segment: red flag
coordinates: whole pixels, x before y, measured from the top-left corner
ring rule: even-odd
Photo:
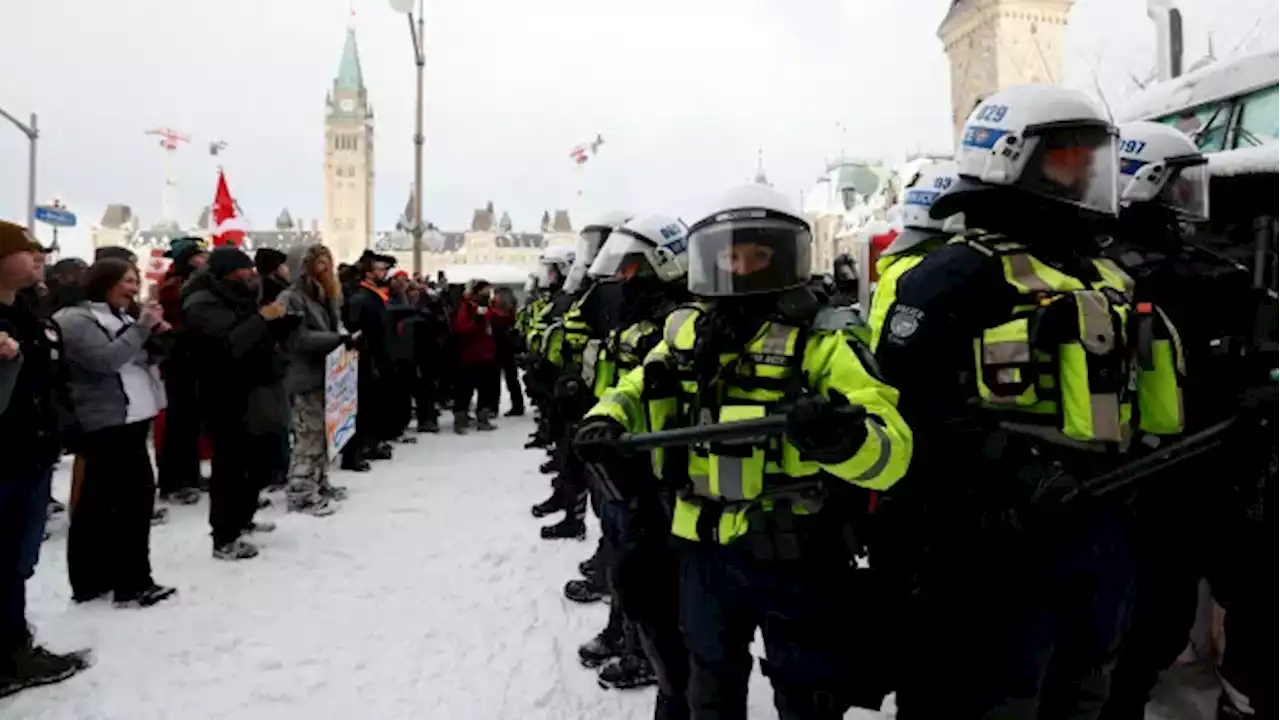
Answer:
[[[236,216],[236,206],[229,191],[225,177],[220,167],[218,174],[218,178],[214,202],[212,208],[212,216],[214,227],[213,242],[214,246],[230,245],[238,247],[243,243],[245,235],[242,220]]]

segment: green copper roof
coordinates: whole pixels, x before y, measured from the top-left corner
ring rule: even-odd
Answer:
[[[358,91],[363,89],[363,79],[358,54],[354,29],[348,28],[340,65],[334,88],[341,90]]]

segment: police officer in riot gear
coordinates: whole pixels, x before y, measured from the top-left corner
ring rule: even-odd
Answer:
[[[935,161],[921,167],[906,186],[903,203],[903,230],[881,254],[876,264],[880,287],[886,287],[886,292],[875,292],[866,318],[870,329],[870,344],[873,350],[878,344],[897,278],[903,273],[916,265],[930,252],[944,246],[953,237],[964,230],[962,213],[939,219],[930,218],[929,210],[934,201],[954,184],[957,178],[957,164],[951,160]]]
[[[679,619],[690,661],[689,704],[692,718],[745,718],[747,685],[753,662],[749,650],[756,628],[763,630],[767,659],[764,664],[781,718],[840,718],[849,705],[844,658],[858,650],[845,645],[844,625],[858,620],[847,585],[850,562],[843,515],[823,510],[832,486],[887,489],[904,473],[911,454],[911,434],[895,410],[894,391],[876,379],[851,350],[840,331],[823,330],[813,322],[820,308],[807,287],[811,269],[811,228],[785,198],[767,186],[751,185],[732,190],[711,214],[690,228],[689,290],[701,300],[674,311],[665,322],[664,339],[644,363],[603,396],[578,431],[576,445],[584,459],[616,469],[636,465],[634,460],[620,460],[617,440],[623,433],[717,425],[788,412],[785,435],[668,448],[651,453],[653,474],[676,492],[670,528],[680,566]],[[650,489],[626,485],[636,477],[620,471],[608,473],[626,498]]]
[[[1274,383],[1266,375],[1275,362],[1274,354],[1262,352],[1255,335],[1260,302],[1274,306],[1274,301],[1252,286],[1252,273],[1245,263],[1252,260],[1253,248],[1238,239],[1215,249],[1213,235],[1202,231],[1210,221],[1208,160],[1192,140],[1173,127],[1151,122],[1134,122],[1119,127],[1121,210],[1107,252],[1135,279],[1137,301],[1155,304],[1179,332],[1184,357],[1174,370],[1183,381],[1182,400],[1191,434],[1236,417],[1229,436],[1217,450],[1167,468],[1137,489],[1130,529],[1135,553],[1136,599],[1129,632],[1113,677],[1112,692],[1102,716],[1107,720],[1141,719],[1156,677],[1181,654],[1196,614],[1199,579],[1208,577],[1216,599],[1237,623],[1228,646],[1243,663],[1224,662],[1223,675],[1231,682],[1233,667],[1244,668],[1238,689],[1248,696],[1257,717],[1274,716],[1274,645],[1259,641],[1258,629],[1275,610],[1275,585],[1243,559],[1269,535],[1262,517],[1232,510],[1232,497],[1239,488],[1252,489],[1266,474],[1267,447],[1275,444]],[[1244,407],[1257,387],[1271,388],[1270,408],[1259,416]],[[1223,522],[1205,524],[1207,506]],[[1222,717],[1237,717],[1225,708]],[[1231,547],[1239,539],[1244,547]]]
[[[1180,432],[1177,378],[1131,361],[1141,353],[1166,370],[1182,351],[1169,338],[1177,334],[1154,309],[1135,304],[1132,279],[1114,263],[1101,258],[1094,230],[1117,211],[1116,130],[1086,95],[1057,86],[1029,85],[1000,90],[974,109],[965,127],[958,156],[958,180],[930,206],[937,220],[963,211],[969,232],[927,256],[890,284],[880,286],[889,305],[876,352],[882,372],[901,393],[901,406],[917,437],[919,451],[904,489],[924,492],[893,499],[915,502],[920,513],[901,536],[918,538],[918,554],[904,553],[917,587],[910,620],[902,625],[906,650],[898,690],[899,718],[1097,718],[1128,614],[1131,568],[1127,544],[1109,502],[1080,491],[1083,482],[1120,464],[1138,439]],[[1131,332],[1139,324],[1152,332]]]
[[[601,686],[623,689],[659,682],[661,708],[686,708],[687,659],[678,626],[677,568],[667,542],[670,498],[660,495],[652,478],[645,482],[654,492],[627,500],[601,489],[602,477],[593,487],[593,501],[601,521],[602,539],[596,567],[606,579],[613,598],[608,625],[598,636],[580,648],[580,659],[589,667],[608,662],[599,672]],[[619,286],[624,301],[618,326],[595,354],[591,377],[595,398],[603,397],[622,376],[637,367],[662,338],[663,321],[670,312],[689,299],[687,288],[688,248],[686,225],[674,217],[655,215],[634,219],[611,233],[588,273],[602,283]],[[591,578],[577,582],[580,590],[591,583]]]
[[[614,230],[630,219],[629,213],[616,210],[582,229],[564,290],[572,299],[571,304],[546,332],[543,350],[554,375],[551,432],[554,444],[551,467],[557,474],[555,481],[558,509],[565,511],[562,521],[543,527],[540,532],[543,539],[581,539],[585,537],[586,483],[585,470],[571,452],[569,432],[594,401],[591,385],[582,379],[583,369],[593,364],[584,362],[583,354],[590,348],[598,348],[608,333],[618,326],[623,301],[617,284],[597,285],[597,279],[588,272],[601,248]]]

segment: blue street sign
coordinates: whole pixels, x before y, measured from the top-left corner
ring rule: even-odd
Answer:
[[[35,209],[35,219],[41,222],[57,227],[75,227],[77,220],[75,214],[67,210],[48,206],[37,206]]]

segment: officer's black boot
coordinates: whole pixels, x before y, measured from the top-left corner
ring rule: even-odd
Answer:
[[[556,472],[558,465],[555,458],[551,458],[539,466],[539,471],[544,474],[552,474]]]
[[[624,690],[645,687],[656,684],[657,680],[654,671],[647,658],[641,653],[627,653],[607,664],[602,667],[599,673],[598,682],[602,688]]]
[[[601,585],[596,583],[592,578],[570,580],[564,585],[564,596],[570,600],[582,604],[588,604],[602,601],[607,595],[607,589]]]
[[[584,540],[586,536],[586,526],[581,518],[569,513],[560,522],[541,528],[541,535],[542,539],[571,539]]]
[[[533,506],[531,512],[535,518],[541,518],[564,509],[559,493],[553,490],[551,496],[547,499]]]
[[[584,667],[591,668],[597,668],[621,654],[624,646],[623,634],[620,628],[606,627],[598,635],[579,647],[579,658]]]

